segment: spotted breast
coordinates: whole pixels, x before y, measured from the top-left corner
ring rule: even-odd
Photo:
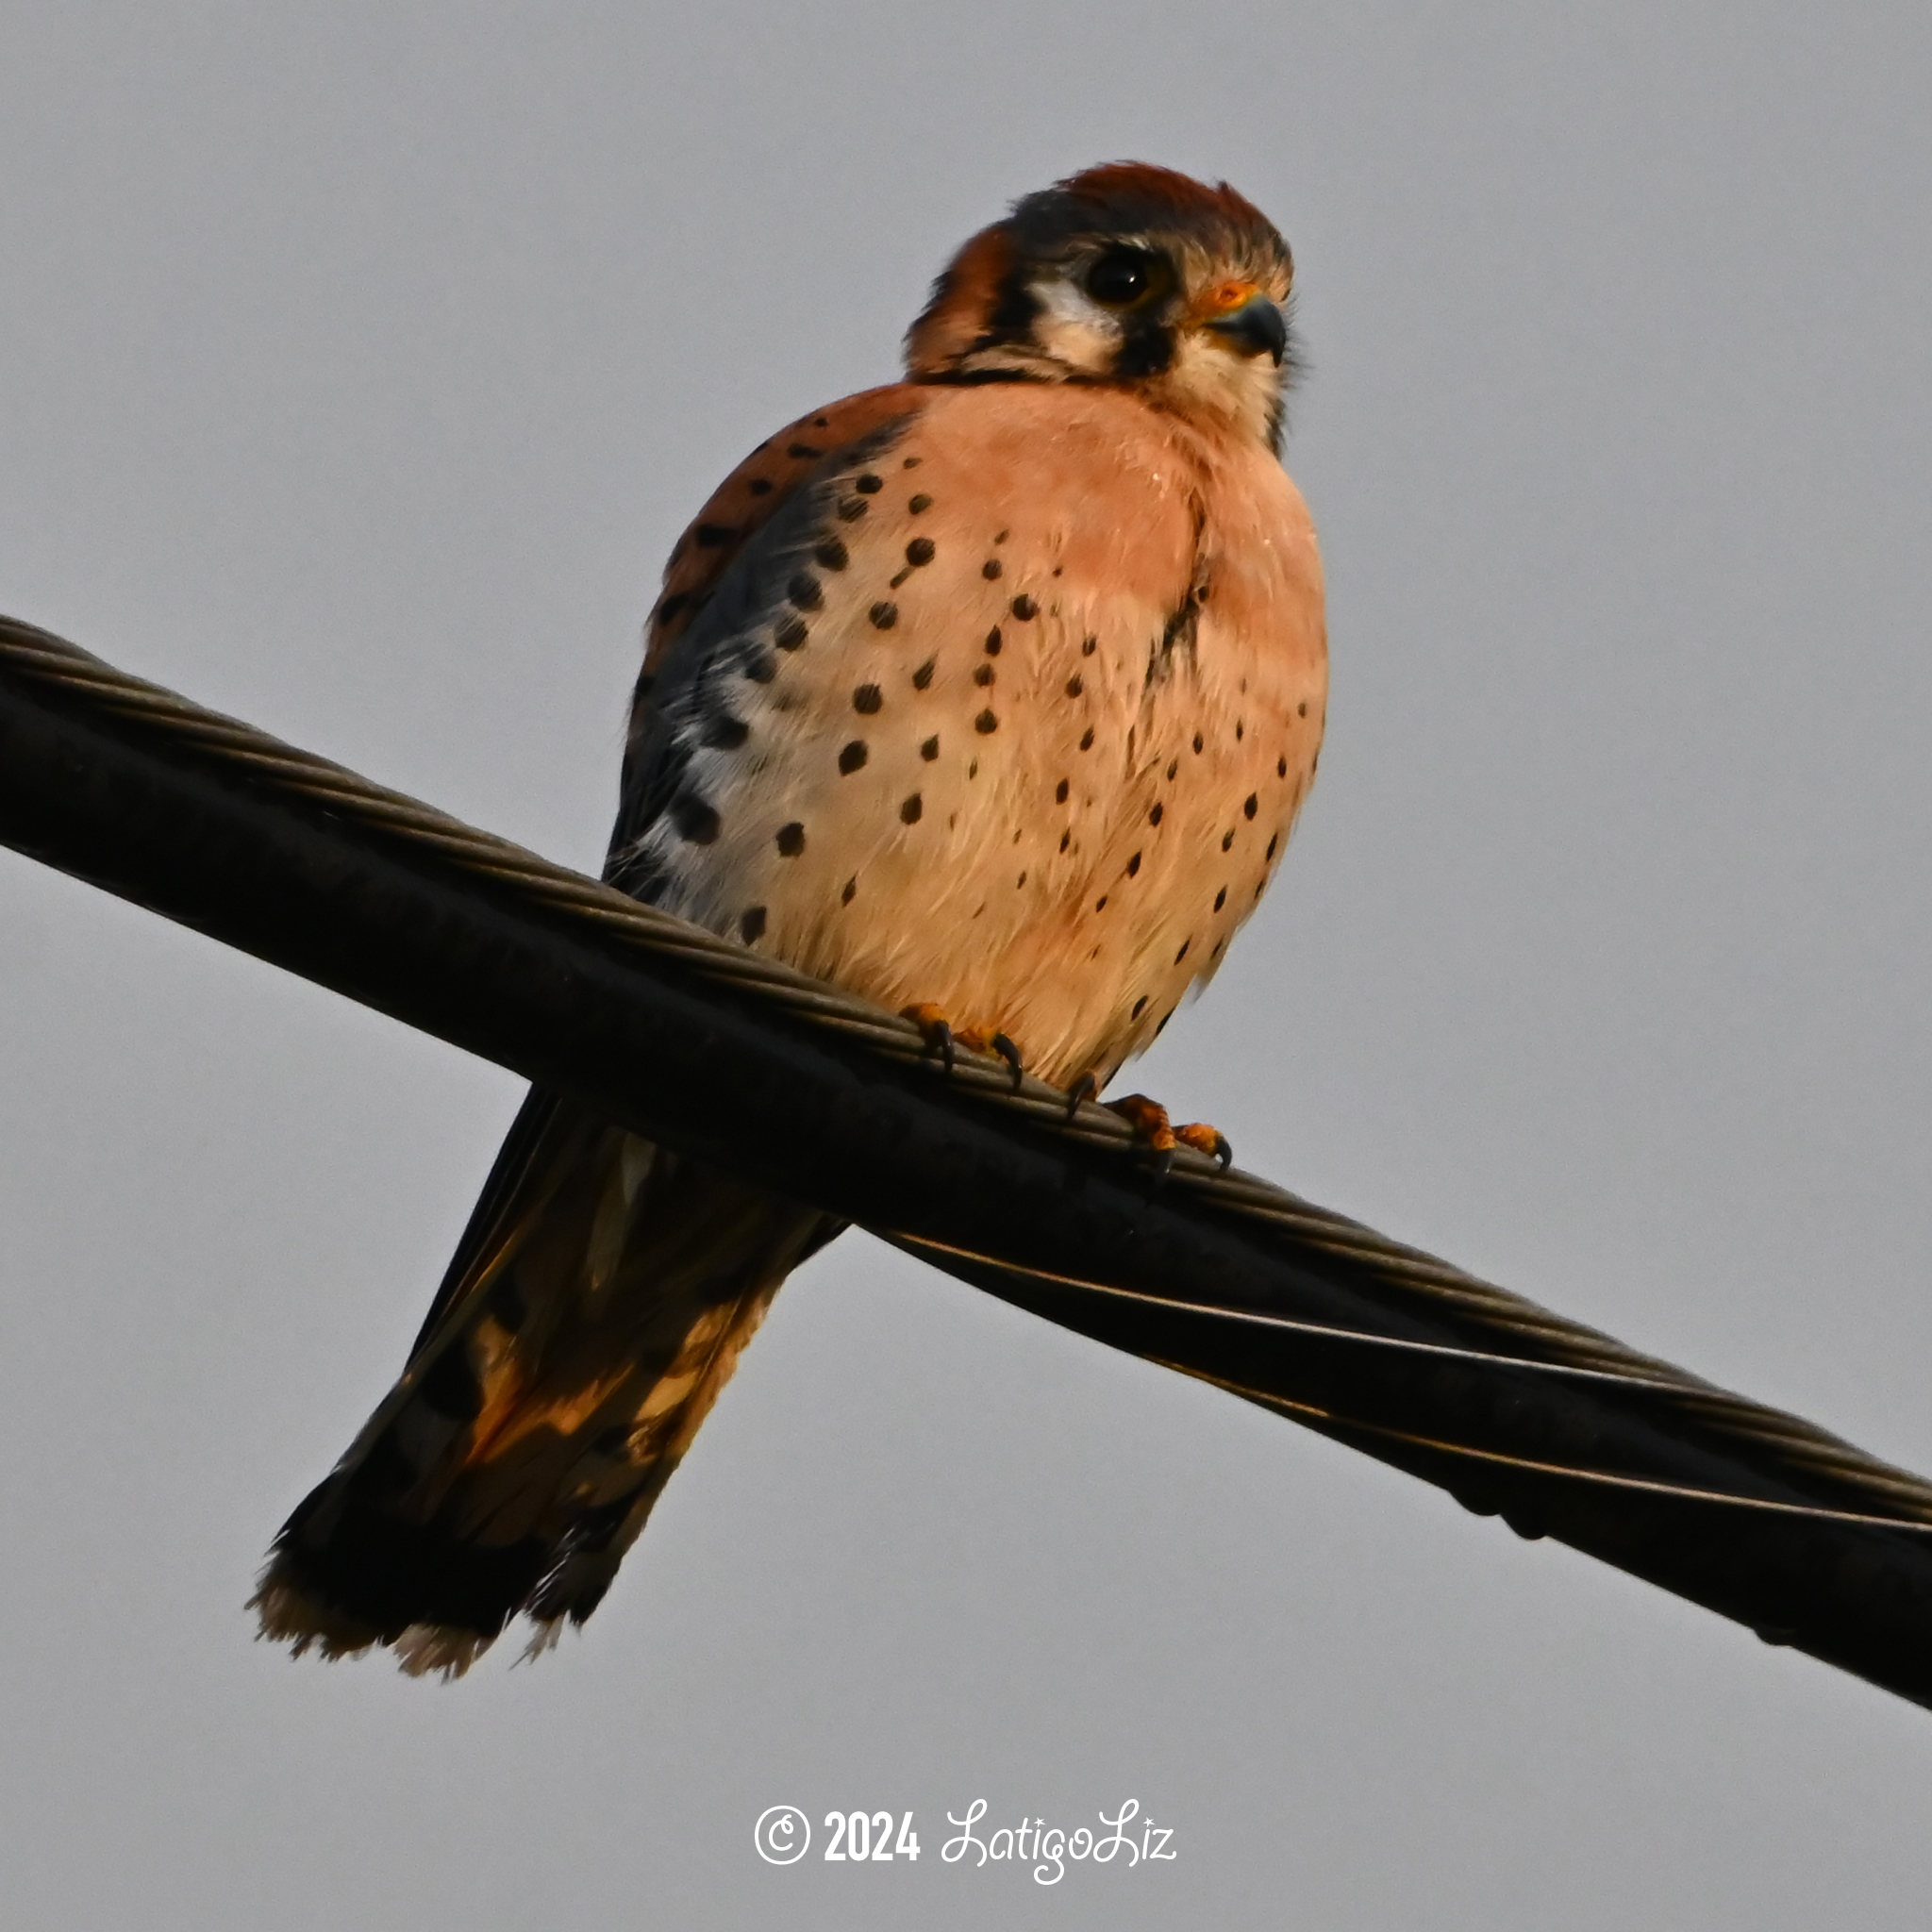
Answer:
[[[1211,974],[1266,885],[1314,772],[1325,692],[1319,577],[1311,526],[1294,488],[1273,458],[1229,461],[1191,425],[1099,387],[989,386],[878,391],[886,421],[854,447],[819,462],[738,560],[660,667],[637,719],[639,797],[620,831],[610,876],[639,894],[890,1006],[924,1003],[1004,1029],[1046,1078],[1113,1068],[1150,1040],[1191,984]]]

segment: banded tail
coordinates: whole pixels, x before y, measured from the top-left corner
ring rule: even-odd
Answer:
[[[262,1636],[333,1657],[389,1644],[410,1674],[460,1674],[520,1612],[538,1625],[533,1652],[592,1612],[786,1275],[841,1224],[589,1116],[542,1090],[533,1090],[511,1129],[401,1377],[332,1474],[299,1505],[278,1535],[254,1599]]]

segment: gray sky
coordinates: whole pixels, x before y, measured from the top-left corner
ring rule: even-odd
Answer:
[[[1932,1469],[1929,763],[1932,18],[1922,7],[1133,5],[710,6],[680,15],[631,6],[13,7],[0,31],[0,608],[566,860],[592,866],[607,830],[635,636],[670,540],[728,465],[791,415],[891,374],[898,337],[947,251],[1017,192],[1125,154],[1229,176],[1291,236],[1312,367],[1290,449],[1328,557],[1335,691],[1322,779],[1278,886],[1206,1002],[1173,1025],[1138,1082],[1230,1132],[1245,1165],[1918,1468]],[[596,1620],[534,1669],[494,1657],[451,1690],[254,1646],[242,1607],[266,1540],[392,1377],[519,1092],[512,1077],[5,854],[0,856],[0,1857],[10,1923],[80,1927],[992,1926],[1921,1928],[1932,1907],[1932,1717],[1550,1544],[1525,1545],[1433,1491],[1208,1390],[1039,1324],[855,1237],[793,1281]],[[1132,1797],[1176,1832],[1172,1863],[1073,1871],[1058,1888],[940,1862],[945,1816],[972,1802],[1071,1826]],[[771,1804],[918,1812],[919,1864],[762,1866],[750,1829]]]

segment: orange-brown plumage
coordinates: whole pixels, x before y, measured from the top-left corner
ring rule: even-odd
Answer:
[[[908,385],[898,384],[858,393],[797,420],[758,445],[719,486],[677,541],[665,568],[661,593],[645,625],[644,672],[653,674],[667,649],[702,610],[709,593],[734,559],[821,458],[855,442],[909,406]]]
[[[1013,262],[1013,245],[1003,224],[980,231],[963,245],[938,282],[927,308],[908,329],[904,346],[908,371],[916,377],[935,375],[965,355],[982,333],[986,319],[997,304],[1000,288]]]
[[[1289,357],[1287,245],[1241,195],[1141,164],[1110,164],[1028,199],[958,253],[907,339],[908,378],[813,412],[761,445],[719,487],[674,551],[649,627],[607,875],[630,891],[872,998],[1002,1028],[1035,1070],[1064,1082],[1144,1048],[1187,991],[1211,974],[1271,877],[1314,773],[1326,699],[1322,584],[1312,525],[1275,455]],[[259,1595],[265,1633],[335,1653],[387,1641],[411,1668],[458,1670],[521,1609],[545,1629],[590,1613],[784,1274],[837,1227],[534,1093],[505,1149],[401,1383],[279,1539]]]

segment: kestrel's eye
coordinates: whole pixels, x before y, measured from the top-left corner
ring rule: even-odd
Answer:
[[[1085,291],[1095,301],[1108,308],[1124,308],[1135,306],[1145,298],[1160,279],[1158,258],[1138,249],[1117,246],[1104,252],[1088,271],[1085,279]]]

